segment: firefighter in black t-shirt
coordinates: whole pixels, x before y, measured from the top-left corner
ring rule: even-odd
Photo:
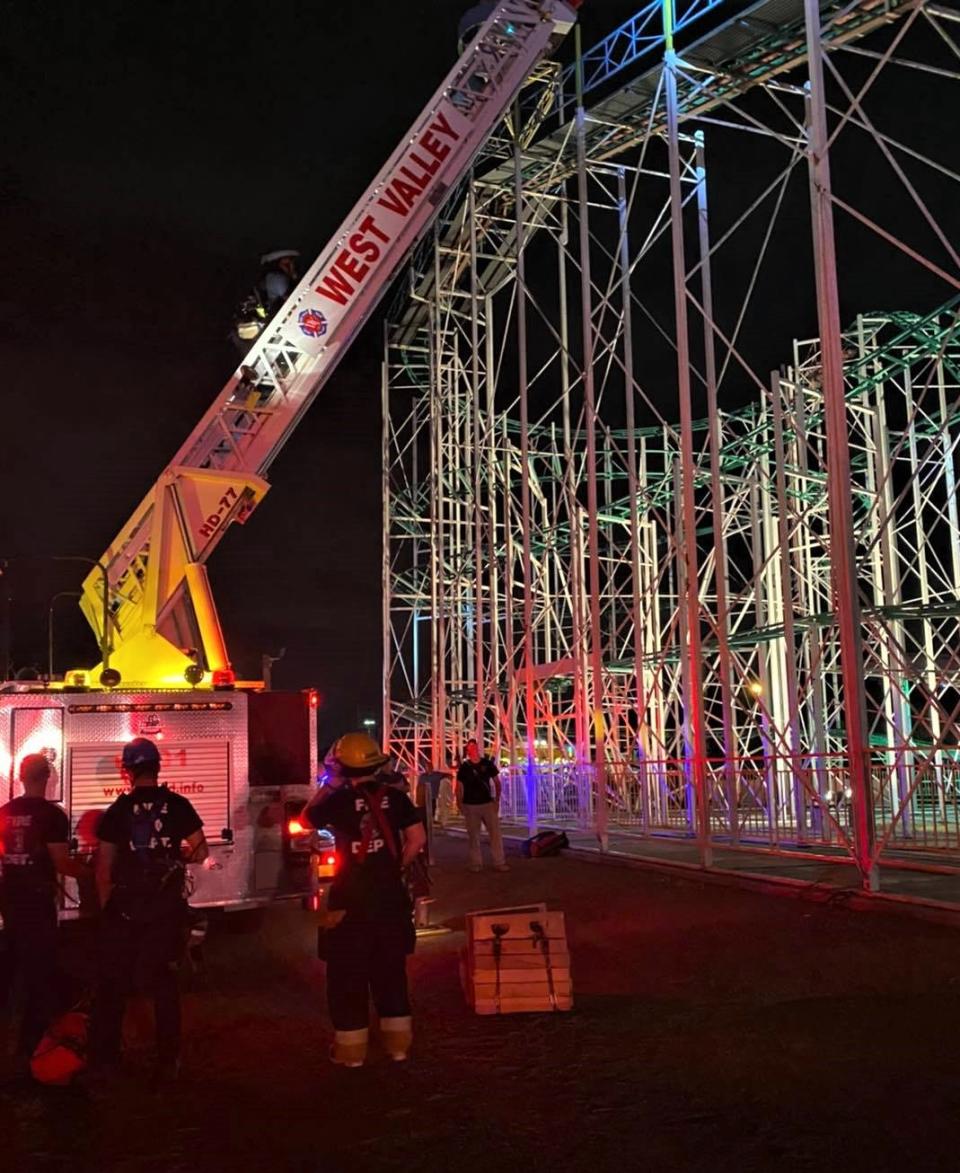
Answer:
[[[0,885],[0,909],[13,973],[23,986],[24,1004],[16,1050],[17,1065],[26,1069],[30,1056],[59,1008],[60,997],[57,960],[57,874],[79,877],[90,872],[87,866],[69,856],[69,822],[63,810],[44,796],[51,771],[48,759],[41,753],[26,755],[20,763],[19,776],[24,793],[0,808],[0,858],[2,862],[2,881]]]
[[[175,969],[185,946],[187,906],[185,888],[185,863],[205,860],[208,850],[200,819],[190,801],[159,784],[160,754],[154,742],[138,737],[123,747],[121,772],[132,789],[118,798],[104,813],[98,827],[97,887],[102,911],[99,976],[91,1017],[91,1060],[95,1067],[109,1068],[120,1060],[123,1018],[127,993],[137,981],[154,1000],[157,1053],[156,1081],[175,1079],[180,1061],[180,999]]]
[[[369,1001],[371,997],[378,1015],[383,1046],[392,1060],[405,1060],[413,1038],[406,974],[406,955],[413,950],[414,933],[411,904],[403,880],[403,869],[413,861],[427,841],[419,813],[406,795],[377,776],[388,758],[372,738],[359,732],[341,736],[327,757],[335,763],[342,785],[321,787],[305,809],[303,818],[310,826],[332,828],[336,841],[337,871],[329,893],[325,943],[328,1006],[335,1033],[332,1061],[355,1068],[365,1061],[368,1041]]]

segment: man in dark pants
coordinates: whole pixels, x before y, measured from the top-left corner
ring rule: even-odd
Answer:
[[[23,1010],[15,1052],[16,1065],[25,1075],[33,1052],[61,1005],[57,959],[57,874],[79,877],[90,872],[86,866],[68,856],[69,822],[62,809],[44,797],[51,770],[46,756],[32,753],[21,760],[19,774],[24,793],[0,808],[0,856],[3,872],[0,887],[0,904],[8,955],[12,963],[12,975],[23,988]]]
[[[186,944],[185,862],[200,862],[209,855],[200,819],[190,801],[159,784],[160,754],[154,742],[139,737],[123,747],[122,774],[132,789],[119,797],[103,815],[98,828],[97,888],[102,910],[99,978],[91,1014],[91,1061],[95,1067],[108,1068],[120,1061],[125,1000],[133,985],[138,983],[154,1000],[157,1055],[156,1081],[175,1079],[179,1065],[181,1024],[177,964]]]
[[[413,1038],[406,974],[406,956],[412,949],[414,934],[411,903],[403,883],[403,868],[409,865],[427,842],[419,813],[406,795],[381,779],[377,773],[388,759],[374,740],[361,732],[341,736],[329,754],[345,784],[320,788],[303,813],[303,820],[316,828],[331,827],[336,839],[337,871],[329,893],[326,947],[328,1006],[335,1033],[332,1061],[350,1067],[360,1067],[366,1058],[369,1030],[369,1001],[371,996],[378,1015],[383,1046],[392,1060],[405,1061]]]

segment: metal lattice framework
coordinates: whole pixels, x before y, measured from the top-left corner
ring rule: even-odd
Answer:
[[[651,4],[568,71],[542,65],[413,262],[386,332],[384,367],[384,722],[398,751],[419,768],[443,765],[469,735],[481,735],[503,759],[507,811],[534,829],[541,818],[594,827],[603,845],[610,826],[695,837],[705,864],[715,843],[850,858],[873,887],[880,862],[960,864],[960,520],[956,483],[960,417],[960,224],[954,139],[918,133],[898,114],[926,101],[948,105],[960,73],[957,12],[932,3],[765,0],[691,45],[678,42],[714,4],[699,2],[678,13]],[[794,343],[786,322],[776,372],[765,368],[756,304],[788,288],[786,301],[817,337]],[[875,269],[880,303],[855,305],[845,328],[839,299]],[[838,254],[833,214],[847,234],[856,226],[856,250]],[[620,87],[587,109],[585,92],[616,77]]]

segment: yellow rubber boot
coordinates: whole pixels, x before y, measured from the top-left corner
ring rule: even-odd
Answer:
[[[405,1061],[408,1057],[413,1037],[411,1016],[384,1018],[380,1020],[380,1028],[383,1045],[389,1057],[395,1061]]]
[[[367,1027],[359,1030],[347,1031],[335,1031],[334,1045],[331,1052],[331,1059],[333,1063],[354,1068],[362,1066],[366,1058],[369,1033]]]

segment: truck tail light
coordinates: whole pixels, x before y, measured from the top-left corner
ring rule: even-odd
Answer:
[[[335,878],[337,871],[337,855],[328,848],[313,856],[314,875],[317,882],[327,881]]]
[[[303,801],[291,800],[284,804],[282,828],[283,852],[288,861],[302,863],[308,861],[312,850],[313,828],[304,822],[301,817]]]

